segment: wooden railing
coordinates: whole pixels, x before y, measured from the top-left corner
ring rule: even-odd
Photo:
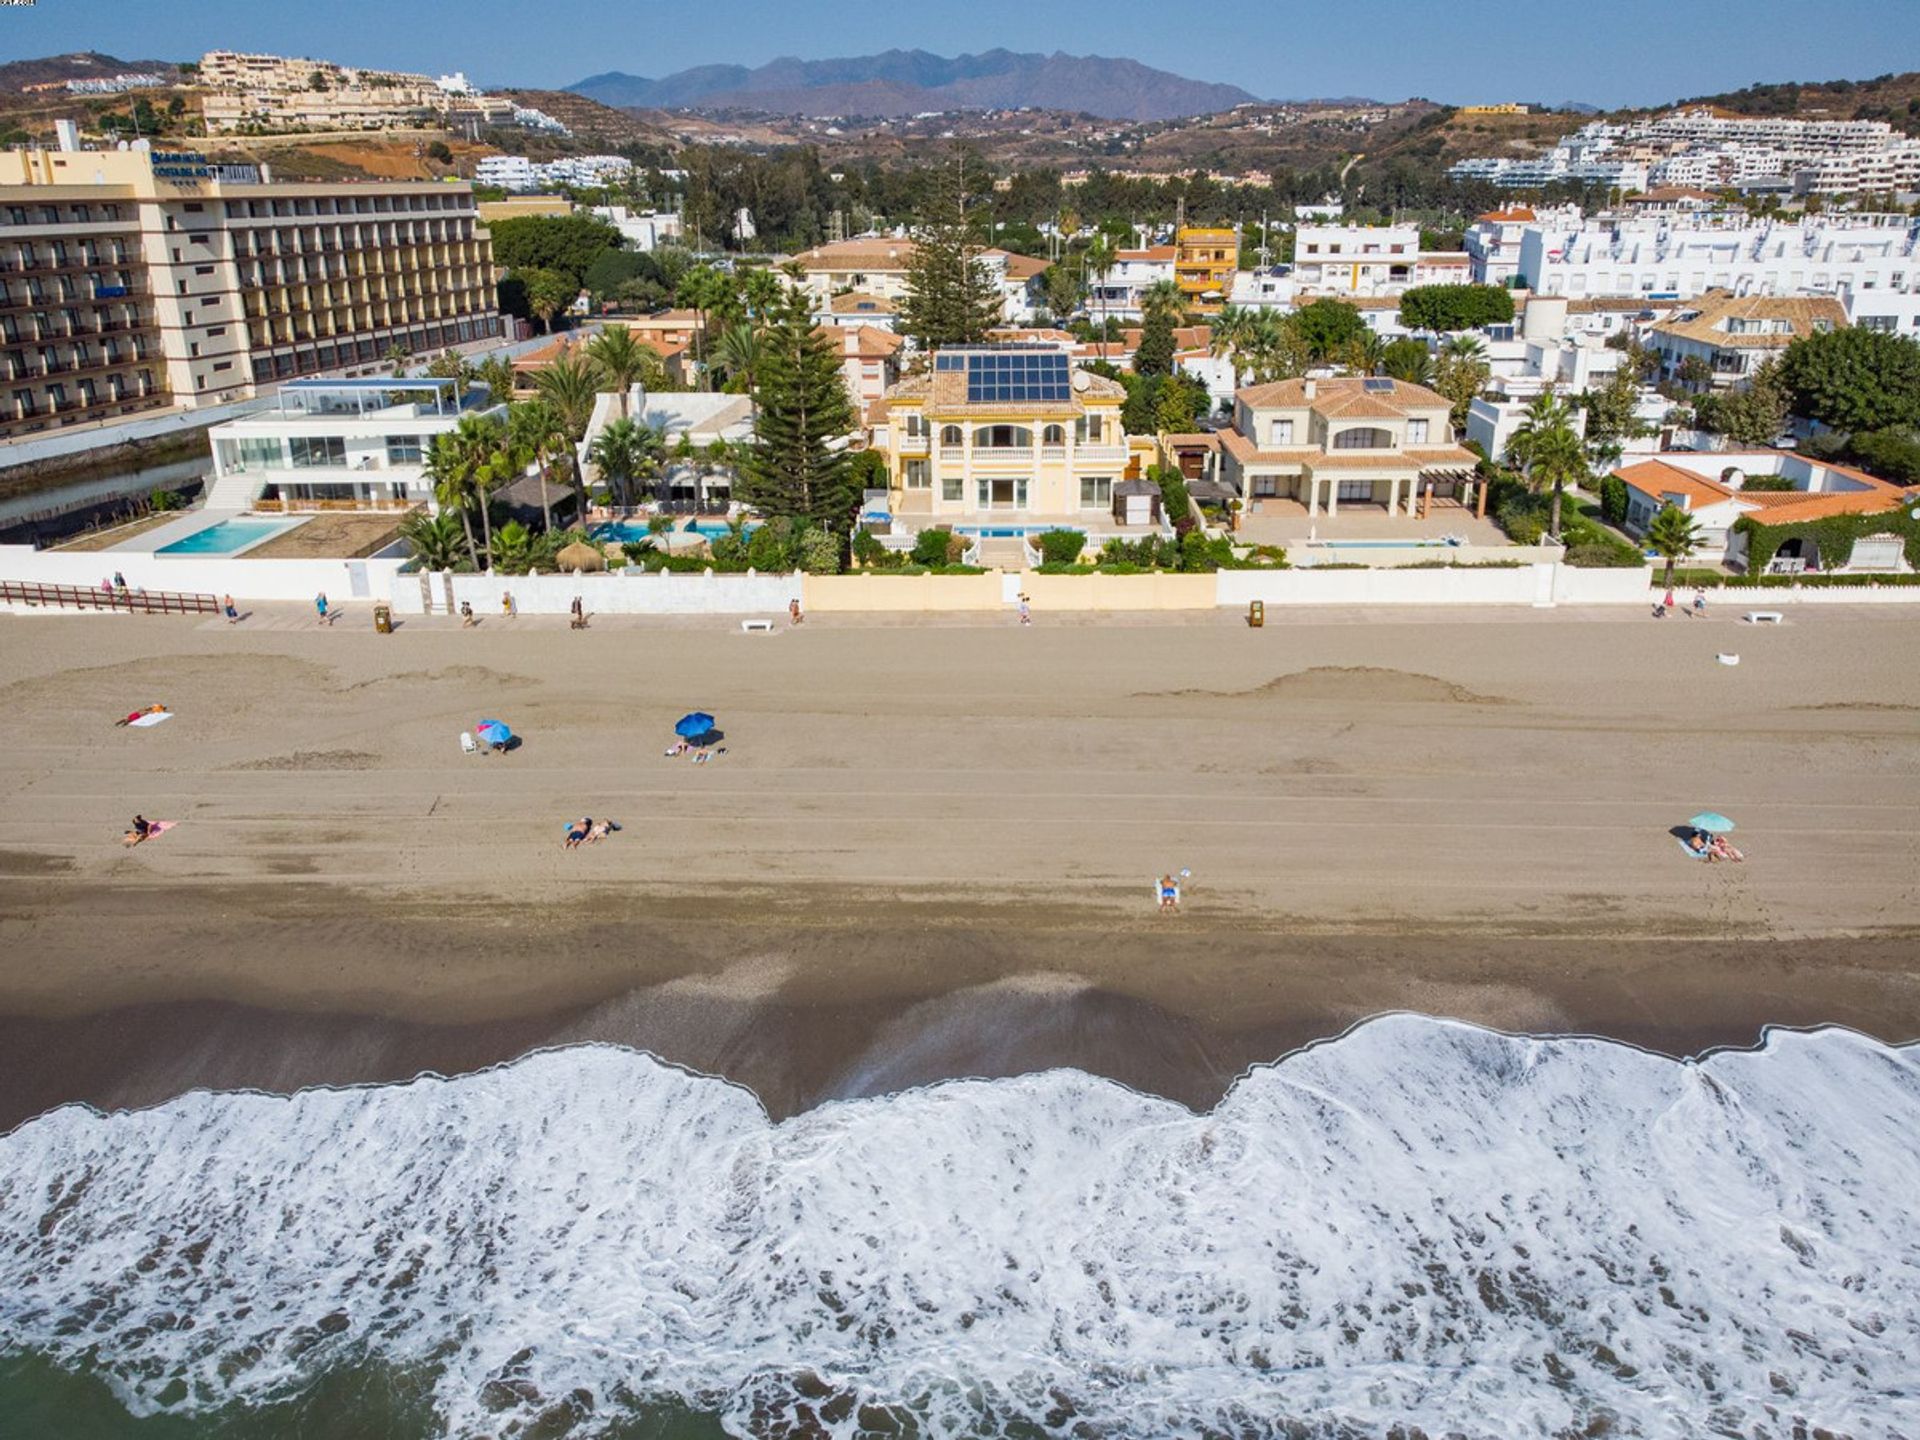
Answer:
[[[52,607],[119,611],[147,614],[218,614],[221,608],[214,595],[42,584],[32,582],[0,581],[0,603],[19,603]]]

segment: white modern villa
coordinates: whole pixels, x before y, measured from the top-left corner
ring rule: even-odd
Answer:
[[[296,380],[283,386],[268,407],[210,428],[216,472],[208,488],[208,509],[233,510],[405,509],[431,500],[432,484],[422,474],[434,437],[452,431],[466,415],[505,414],[505,406],[491,405],[485,388],[463,389],[448,379],[371,377],[362,379]]]

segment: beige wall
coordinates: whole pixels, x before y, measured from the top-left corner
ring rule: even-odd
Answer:
[[[1001,575],[998,571],[977,575],[854,574],[837,576],[808,575],[804,579],[803,605],[807,610],[825,612],[852,612],[998,610],[1003,608]]]
[[[1165,610],[1212,609],[1218,604],[1216,578],[1213,574],[1073,575],[1046,575],[1030,572],[1022,576],[1022,584],[1036,614],[1044,611],[1140,609]]]

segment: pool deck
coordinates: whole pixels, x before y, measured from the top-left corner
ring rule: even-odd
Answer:
[[[1491,519],[1481,519],[1452,501],[1436,502],[1425,519],[1388,515],[1382,506],[1351,502],[1342,506],[1339,514],[1308,517],[1303,507],[1292,501],[1263,499],[1261,513],[1244,513],[1233,536],[1237,543],[1281,545],[1289,549],[1304,548],[1310,532],[1321,541],[1400,541],[1412,544],[1451,535],[1463,536],[1467,544],[1477,546],[1504,546],[1510,542]]]
[[[253,518],[291,521],[272,534],[266,535],[233,551],[204,553],[198,556],[166,556],[161,558],[235,558],[284,533],[300,521],[294,517],[266,516],[254,517],[247,510],[192,510],[174,521],[107,548],[103,553],[155,553],[190,536],[230,520]]]

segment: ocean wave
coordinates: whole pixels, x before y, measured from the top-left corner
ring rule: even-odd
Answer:
[[[1683,1063],[1602,1040],[1518,1038],[1417,1016],[1389,1016],[1249,1074],[1207,1115],[1069,1070],[829,1104],[775,1125],[743,1089],[610,1046],[549,1050],[474,1076],[291,1095],[193,1093],[142,1113],[56,1110],[0,1139],[0,1345],[102,1375],[136,1415],[285,1402],[334,1367],[373,1361],[430,1373],[436,1410],[451,1435],[594,1435],[663,1400],[721,1412],[735,1434],[1309,1434],[1634,1435],[1920,1433],[1920,1067],[1914,1052],[1838,1030],[1771,1033],[1762,1048]]]

